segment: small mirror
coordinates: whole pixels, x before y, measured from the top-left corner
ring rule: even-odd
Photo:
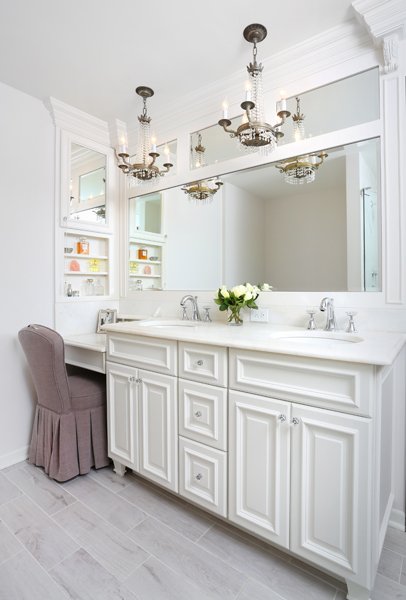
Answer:
[[[106,224],[106,156],[98,152],[72,142],[71,145],[70,168],[69,197],[69,214],[71,219],[102,224]]]
[[[161,232],[161,223],[162,197],[160,193],[154,193],[147,196],[130,198],[130,231],[131,235],[136,235],[137,232],[146,232],[160,234]]]

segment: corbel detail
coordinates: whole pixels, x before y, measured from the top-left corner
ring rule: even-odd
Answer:
[[[397,70],[399,66],[398,61],[399,41],[399,37],[396,33],[383,38],[382,46],[383,44],[384,69],[385,73],[389,73]]]

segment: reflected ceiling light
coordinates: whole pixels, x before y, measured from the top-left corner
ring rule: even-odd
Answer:
[[[297,105],[297,114],[292,115],[293,123],[293,139],[296,141],[302,141],[305,137],[305,130],[304,123],[305,115],[300,113],[300,101],[299,97],[296,97]]]
[[[284,135],[279,129],[285,122],[286,118],[290,116],[290,112],[286,110],[286,102],[285,95],[281,91],[281,109],[276,115],[282,120],[273,126],[266,123],[264,109],[262,75],[263,65],[257,62],[257,44],[265,39],[267,35],[267,30],[263,25],[253,24],[245,28],[243,35],[246,40],[253,44],[253,62],[247,67],[248,79],[245,85],[245,101],[241,103],[241,107],[245,112],[242,123],[236,131],[230,129],[231,122],[227,117],[228,104],[225,100],[223,104],[223,117],[218,123],[233,138],[237,138],[237,144],[239,148],[251,152],[260,149],[262,154],[267,154],[273,150],[279,138]]]
[[[212,203],[213,197],[223,184],[217,177],[213,179],[199,181],[190,183],[181,188],[188,196],[188,201],[200,205]]]
[[[313,182],[315,178],[315,173],[328,155],[323,150],[323,152],[311,154],[299,157],[295,157],[282,161],[280,161],[274,166],[279,169],[281,173],[285,173],[285,182],[293,185]]]
[[[118,156],[120,160],[118,166],[124,173],[135,178],[138,184],[153,183],[160,177],[167,173],[173,165],[169,161],[170,150],[166,144],[164,151],[166,157],[164,165],[165,170],[160,170],[155,164],[156,159],[160,156],[156,151],[156,139],[154,135],[151,138],[150,127],[151,118],[147,116],[147,108],[146,103],[147,99],[153,96],[154,92],[151,88],[144,86],[136,87],[136,93],[143,98],[143,112],[138,118],[139,122],[138,141],[136,155],[134,165],[129,160],[130,157],[127,151],[126,141],[124,135],[121,139],[121,152]]]
[[[202,137],[200,132],[196,132],[198,133],[198,142],[193,151],[193,147],[191,147],[192,163],[193,168],[199,168],[205,166],[207,166],[205,158],[205,152],[206,148],[202,144]]]

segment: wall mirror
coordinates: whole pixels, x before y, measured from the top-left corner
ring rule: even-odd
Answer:
[[[69,218],[90,223],[101,224],[106,224],[106,155],[73,142],[70,143],[70,169],[69,192]]]
[[[298,96],[299,100],[300,114],[304,116],[301,128],[303,132],[299,138],[295,137],[296,131],[292,115],[298,114],[297,97],[287,98],[287,108],[291,113],[282,129],[284,135],[277,145],[284,145],[308,137],[312,137],[379,119],[379,69],[377,67],[309,91]],[[192,133],[190,137],[190,170],[195,169],[241,156],[245,152],[238,149],[236,139],[231,138],[217,123],[216,124],[205,129]],[[269,122],[276,122],[275,107],[269,106],[264,108]],[[232,119],[231,129],[236,130],[242,122],[242,116]],[[204,148],[204,165],[196,150],[199,146]]]
[[[285,166],[276,163],[223,175],[221,179],[223,184],[210,201],[204,204],[193,202],[179,186],[162,192],[130,199],[130,289],[213,290],[224,284],[232,286],[248,281],[253,284],[268,283],[277,291],[381,291],[381,243],[379,161],[379,138],[325,150],[322,164],[314,170],[314,181],[293,185],[286,182]],[[321,163],[319,156],[301,157],[302,164]],[[141,248],[147,254],[139,260]]]

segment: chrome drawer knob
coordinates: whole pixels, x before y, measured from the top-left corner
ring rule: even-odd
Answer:
[[[137,385],[138,384],[142,382],[142,380],[143,379],[139,378],[137,379],[136,380]]]
[[[281,413],[278,417],[278,421],[281,422],[285,422],[287,418],[286,415],[282,414]]]
[[[134,376],[130,376],[132,377],[129,377],[129,382],[132,383],[136,381],[136,378]]]
[[[200,359],[197,361],[197,365],[200,366],[204,365],[203,364],[203,360],[201,359]]]
[[[200,418],[202,416],[202,412],[200,411],[196,411],[194,414],[194,415],[196,418]]]
[[[297,426],[300,422],[300,419],[296,417],[294,417],[293,416],[292,421],[293,426]]]
[[[195,477],[196,480],[199,481],[202,479],[203,475],[200,473],[198,473]]]

